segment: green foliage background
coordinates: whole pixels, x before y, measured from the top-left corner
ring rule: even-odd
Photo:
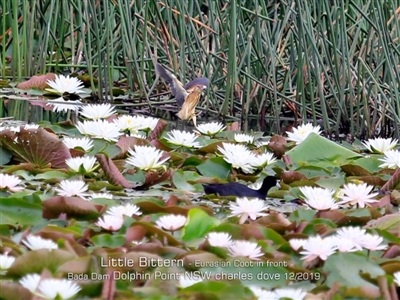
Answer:
[[[228,116],[233,120],[246,120],[250,117],[258,118],[261,128],[270,128],[272,124],[301,119],[321,123],[328,134],[348,134],[364,138],[375,135],[399,137],[400,106],[399,99],[399,13],[400,1],[355,0],[351,1],[328,0],[314,1],[289,0],[281,1],[248,0],[210,1],[99,0],[93,1],[69,0],[0,0],[0,71],[2,77],[20,80],[24,77],[48,72],[65,73],[84,71],[90,75],[91,85],[101,99],[117,84],[126,84],[129,91],[137,93],[150,104],[157,99],[154,65],[156,60],[171,67],[183,81],[202,75],[210,78],[212,84],[199,108],[214,116]],[[280,132],[280,124],[273,131]]]

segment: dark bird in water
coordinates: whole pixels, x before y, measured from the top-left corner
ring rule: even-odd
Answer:
[[[202,90],[206,88],[209,83],[209,79],[204,77],[202,78],[197,78],[189,82],[184,85],[170,72],[166,68],[160,64],[156,63],[155,66],[156,71],[170,86],[172,95],[175,96],[177,102],[181,108],[177,115],[180,119],[184,120],[188,120],[193,119],[194,126],[196,126],[196,118],[195,109],[200,99],[202,94]]]
[[[261,188],[257,190],[252,189],[247,186],[237,182],[232,182],[224,184],[203,184],[204,190],[206,194],[214,194],[222,196],[226,196],[249,197],[253,197],[263,199],[265,199],[268,193],[269,189],[275,186],[279,186],[278,182],[276,177],[272,176],[267,176],[263,181]]]

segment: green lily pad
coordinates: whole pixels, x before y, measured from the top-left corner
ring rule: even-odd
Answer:
[[[223,180],[227,181],[231,172],[231,166],[221,157],[215,157],[207,160],[203,163],[201,164],[196,167],[201,174],[208,177],[217,177]]]
[[[376,262],[369,260],[367,256],[361,253],[336,253],[328,257],[322,271],[328,274],[326,282],[327,286],[331,287],[336,284],[340,283],[345,286],[350,287],[369,287],[374,288],[375,286],[361,276],[364,274],[368,274],[371,278],[375,278],[379,276],[385,275],[385,272]]]
[[[220,224],[222,222],[216,218],[210,216],[202,210],[197,208],[194,208],[189,211],[188,218],[188,223],[184,228],[183,241],[189,241],[195,239],[203,238],[206,234],[208,232],[214,227]]]
[[[291,159],[294,162],[301,165],[302,164],[311,165],[315,164],[321,167],[328,166],[339,166],[348,162],[353,158],[362,157],[361,155],[356,153],[341,146],[336,143],[314,133],[311,133],[303,142],[295,147],[291,150],[286,153]]]

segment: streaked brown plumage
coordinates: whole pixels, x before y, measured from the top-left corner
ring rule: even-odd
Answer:
[[[170,86],[172,95],[174,95],[179,106],[181,106],[181,110],[177,114],[178,117],[183,120],[188,120],[193,119],[194,124],[196,127],[196,118],[195,109],[201,97],[202,93],[202,89],[206,88],[209,84],[209,80],[205,77],[201,78],[197,78],[191,81],[184,85],[170,72],[166,68],[160,64],[156,63],[155,66],[156,71]]]

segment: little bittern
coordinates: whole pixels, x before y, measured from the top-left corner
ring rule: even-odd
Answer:
[[[155,67],[156,71],[170,86],[172,95],[176,97],[177,102],[181,108],[177,115],[180,119],[184,120],[188,120],[192,119],[195,126],[197,126],[196,122],[196,118],[195,109],[200,99],[202,94],[202,90],[208,86],[209,82],[208,78],[197,78],[189,82],[184,85],[170,72],[166,68],[160,64],[156,63]]]

